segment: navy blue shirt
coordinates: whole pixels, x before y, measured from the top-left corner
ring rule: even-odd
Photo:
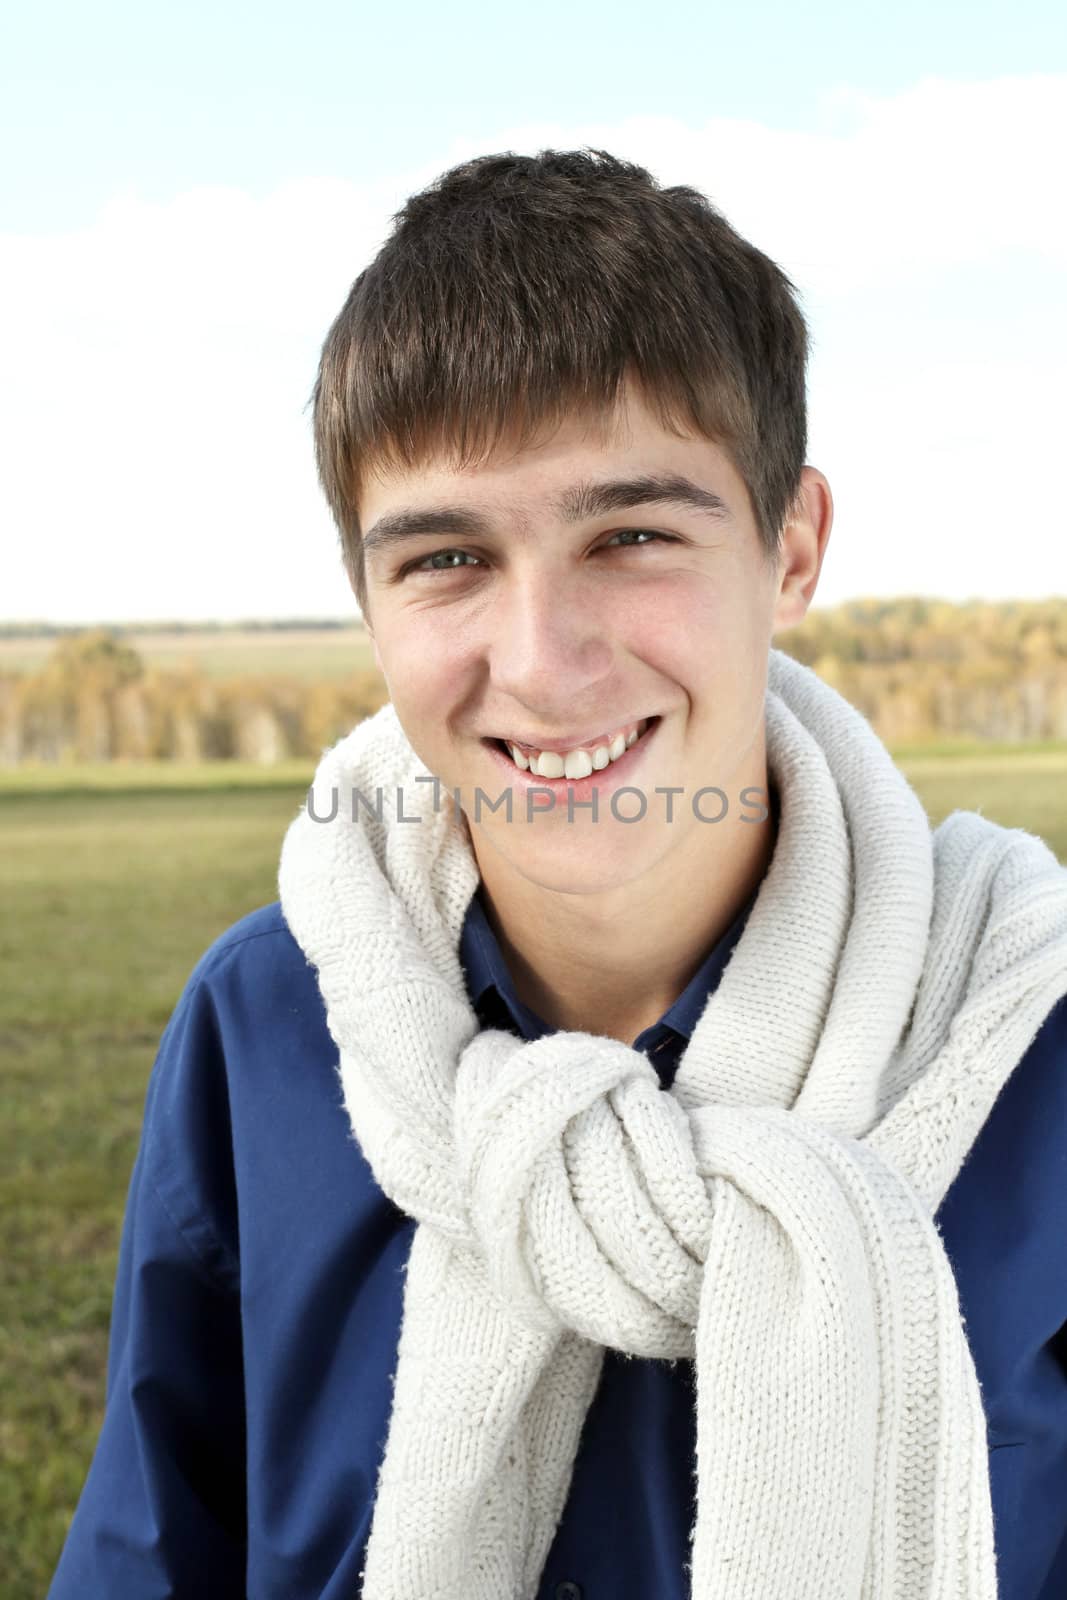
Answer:
[[[115,1287],[103,1428],[49,1593],[49,1600],[239,1600],[355,1600],[388,1424],[402,1307],[403,1273],[416,1224],[383,1195],[351,1134],[317,980],[274,902],[237,922],[200,957],[163,1034],[148,1086],[140,1145],[130,1183]],[[1067,1575],[1067,996],[1050,1015],[1003,1091],[936,1218],[954,1269],[990,1427],[990,1466],[1002,1600],[1065,1600]],[[634,1358],[609,1350],[583,1432],[567,1503],[543,1572],[537,1600],[688,1600],[689,1533],[695,1514],[695,1418],[692,1362]],[[529,1040],[551,1030],[520,1003],[477,892],[464,925],[460,954],[471,999],[485,1025],[509,1027]],[[636,1039],[669,1087],[681,1054],[744,926],[751,900],[662,1019]]]

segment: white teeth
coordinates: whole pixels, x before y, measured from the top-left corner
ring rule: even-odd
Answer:
[[[528,757],[518,746],[505,741],[507,749],[518,767],[540,777],[578,779],[589,776],[593,770],[602,770],[611,762],[616,760],[637,741],[648,725],[647,720],[626,734],[620,732],[607,744],[599,746],[594,750],[578,749],[562,754],[550,751],[541,752]]]

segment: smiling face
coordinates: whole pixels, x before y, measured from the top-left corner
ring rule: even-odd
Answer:
[[[763,709],[771,634],[801,619],[813,591],[829,527],[830,504],[821,475],[804,468],[826,525],[789,527],[777,570],[763,554],[746,487],[725,451],[705,439],[666,432],[633,388],[626,388],[608,429],[574,415],[550,437],[516,454],[499,451],[488,463],[460,472],[443,462],[368,479],[358,505],[366,555],[367,617],[378,663],[402,727],[421,761],[451,790],[458,790],[484,880],[520,879],[566,893],[600,894],[603,907],[638,877],[677,883],[679,870],[709,867],[730,837],[752,845],[754,800],[740,795],[747,784],[766,790]],[[520,772],[496,741],[565,745],[576,738],[594,755],[602,735],[626,730],[644,719],[657,719],[623,757],[577,782]],[[505,807],[473,814],[476,789],[495,802],[509,786],[514,790],[510,822]],[[708,822],[693,815],[692,796],[709,785],[724,790],[730,810],[714,825],[724,803],[713,793],[696,802]],[[529,822],[526,789],[531,782],[555,792],[554,806],[539,796]],[[613,816],[612,787],[640,790],[646,813],[637,794],[622,794]],[[597,820],[583,799],[599,788]],[[663,786],[676,786],[670,821]],[[567,788],[574,790],[573,822],[568,819]]]

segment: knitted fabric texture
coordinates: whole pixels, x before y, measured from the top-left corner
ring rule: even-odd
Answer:
[[[1040,838],[958,810],[933,831],[915,794],[864,717],[809,669],[771,649],[765,702],[768,767],[781,801],[776,846],[742,935],[666,1090],[646,1056],[611,1038],[563,1029],[533,1042],[478,1023],[457,956],[465,915],[480,878],[464,820],[412,749],[389,703],[324,753],[307,800],[284,837],[278,884],[285,919],[318,976],[352,1133],[385,1194],[417,1222],[408,1263],[392,1407],[362,1579],[365,1600],[533,1600],[558,1525],[606,1346],[635,1356],[695,1362],[696,1505],[689,1564],[693,1600],[994,1600],[997,1592],[985,1414],[950,1264],[933,1218],[1005,1082],[1067,986],[1067,872]]]

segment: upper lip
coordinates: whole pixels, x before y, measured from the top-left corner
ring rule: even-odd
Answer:
[[[557,739],[521,738],[512,734],[500,735],[489,735],[490,738],[502,738],[505,742],[519,744],[538,751],[553,752],[560,754],[582,748],[590,748],[607,733],[644,722],[648,724],[655,720],[654,716],[624,718],[614,722],[601,723],[593,733],[586,737],[569,737],[565,739]]]

